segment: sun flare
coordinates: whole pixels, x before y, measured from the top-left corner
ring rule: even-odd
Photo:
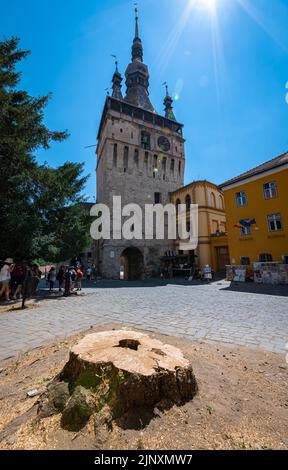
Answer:
[[[216,0],[198,0],[199,7],[200,6],[201,6],[213,11],[216,7]]]

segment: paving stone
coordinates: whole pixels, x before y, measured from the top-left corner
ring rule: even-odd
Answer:
[[[272,351],[285,353],[285,345],[288,341],[288,310],[286,297],[224,290],[230,285],[224,281],[220,287],[217,283],[210,285],[159,285],[139,284],[135,287],[127,282],[124,287],[117,282],[103,281],[96,286],[84,290],[85,296],[78,298],[74,298],[41,301],[37,309],[21,312],[9,312],[0,315],[0,359],[46,343],[87,329],[91,326],[115,322],[170,335],[174,335],[199,340],[220,341],[228,344],[245,345]]]

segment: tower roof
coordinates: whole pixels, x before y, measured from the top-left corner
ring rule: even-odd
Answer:
[[[173,109],[172,103],[173,105],[173,100],[168,91],[168,85],[166,82],[162,85],[165,85],[166,91],[166,95],[164,99],[165,113],[165,117],[171,120],[177,121],[174,114]]]
[[[115,71],[112,80],[112,97],[121,100],[123,100],[122,89],[122,77],[118,69],[118,62],[116,56],[112,55],[115,59]]]
[[[150,111],[155,112],[154,108],[149,98],[149,76],[148,67],[143,62],[143,48],[141,39],[139,33],[139,26],[138,7],[135,3],[135,35],[132,46],[132,62],[128,66],[125,73],[127,90],[124,100],[133,105]]]

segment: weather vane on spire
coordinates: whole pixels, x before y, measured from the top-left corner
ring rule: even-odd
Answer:
[[[138,2],[135,2],[134,4],[135,10],[135,14],[137,20],[138,18]]]
[[[116,71],[118,71],[118,63],[117,56],[113,54],[111,54],[111,58],[112,56],[115,60]]]
[[[136,23],[135,28],[135,38],[139,38],[139,33],[138,18],[139,18],[138,13],[139,9],[138,11],[138,2],[136,2],[134,3],[135,11],[135,19]]]
[[[168,89],[168,85],[166,81],[161,85],[164,86],[165,86],[166,90],[166,96],[170,95],[169,94]]]

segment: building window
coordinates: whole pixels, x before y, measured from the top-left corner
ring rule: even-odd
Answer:
[[[226,233],[227,229],[226,228],[226,224],[225,222],[221,222],[220,225],[220,229],[221,233]]]
[[[134,162],[136,167],[138,168],[139,166],[139,153],[138,149],[135,149],[134,156]]]
[[[123,129],[121,127],[120,132],[121,133],[123,133]]]
[[[247,205],[247,198],[245,190],[240,192],[236,193],[236,199],[237,207],[242,207]]]
[[[181,161],[179,161],[178,168],[178,173],[180,177],[181,175],[181,167],[182,169],[181,165]]]
[[[175,160],[173,159],[171,159],[170,170],[172,174],[174,174],[175,164]]]
[[[87,257],[88,258],[92,258],[92,252],[88,252]]]
[[[124,172],[126,172],[128,168],[128,161],[129,151],[129,147],[125,146],[124,149],[124,160],[123,164],[124,168]]]
[[[259,257],[259,262],[272,262],[273,260],[273,258],[271,254],[263,253],[265,254],[260,254]]]
[[[216,207],[216,198],[214,193],[212,191],[210,198],[211,196],[211,207]]]
[[[154,155],[154,161],[153,166],[154,164],[154,170],[156,170],[157,172],[158,168],[158,156],[156,155]]]
[[[241,265],[246,266],[250,265],[250,258],[248,257],[241,257]]]
[[[242,227],[241,230],[241,236],[250,235],[251,235],[251,227]]]
[[[216,220],[212,220],[212,234],[216,234],[216,232],[217,232],[219,228],[218,225],[218,221]]]
[[[223,197],[221,196],[219,196],[219,208],[223,210],[224,208],[224,204]]]
[[[187,212],[190,211],[191,202],[191,198],[189,194],[187,196],[186,194],[185,200],[186,210]]]
[[[155,192],[154,195],[154,204],[161,204],[161,193],[159,192]]]
[[[118,153],[117,144],[114,144],[113,153],[113,165],[116,169],[117,165],[117,155]]]
[[[144,161],[144,165],[147,172],[148,172],[148,160],[149,156],[148,152],[145,152]]]
[[[265,199],[272,199],[276,197],[277,197],[277,187],[276,182],[272,181],[274,182],[265,183],[263,186],[264,190],[264,195]]]
[[[150,134],[148,132],[144,131],[142,131],[141,134],[141,147],[145,149],[146,150],[150,150],[151,146],[150,141]]]
[[[178,215],[179,209],[179,207],[181,203],[180,199],[177,199],[176,202],[175,206],[176,204],[176,212]]]
[[[282,229],[281,215],[279,213],[277,214],[273,214],[268,216],[268,223],[269,231],[281,231]]]
[[[165,156],[162,161],[162,170],[165,174],[166,173],[167,159]]]
[[[288,264],[288,255],[284,255],[283,258],[284,264]]]

